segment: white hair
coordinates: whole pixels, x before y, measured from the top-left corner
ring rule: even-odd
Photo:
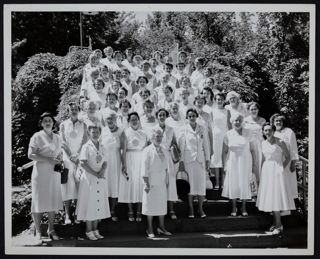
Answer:
[[[153,127],[151,133],[152,133],[151,137],[152,136],[153,139],[154,137],[157,133],[161,133],[161,136],[163,134],[163,130],[160,126],[156,125],[158,126]]]
[[[245,120],[244,119],[244,115],[238,112],[233,112],[235,113],[232,113],[230,120],[231,123],[235,122],[233,121],[239,118],[241,118],[241,121]]]
[[[111,116],[112,119],[116,119],[117,118],[117,114],[114,110],[108,109],[107,110],[104,115],[104,118],[110,118]]]
[[[236,92],[235,91],[231,91],[227,94],[226,99],[226,101],[229,101],[231,97],[237,97],[235,98],[240,99],[240,95]]]

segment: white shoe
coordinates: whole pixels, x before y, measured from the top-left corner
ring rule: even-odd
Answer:
[[[96,231],[92,231],[94,235],[97,239],[102,239],[105,237],[101,235],[100,236],[99,230],[94,230]]]
[[[86,236],[88,239],[94,241],[99,239],[95,236],[93,231],[89,231],[91,232],[86,232]]]
[[[281,211],[280,214],[282,216],[286,216],[291,215],[291,211],[289,210],[284,210],[286,211]]]

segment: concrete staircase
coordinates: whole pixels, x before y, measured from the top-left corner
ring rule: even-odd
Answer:
[[[56,229],[57,233],[62,239],[58,241],[48,241],[46,245],[49,246],[100,247],[147,247],[190,248],[272,248],[280,247],[295,248],[307,248],[307,224],[303,221],[298,213],[291,213],[293,215],[282,217],[285,231],[281,236],[277,235],[273,235],[265,231],[271,226],[272,220],[272,215],[258,211],[254,201],[249,201],[247,205],[247,209],[249,216],[245,217],[241,216],[233,217],[229,216],[231,211],[231,205],[229,201],[221,197],[221,191],[207,190],[207,197],[208,201],[203,205],[208,218],[202,219],[196,216],[195,220],[187,218],[188,212],[188,208],[186,202],[176,202],[175,208],[178,219],[173,221],[169,218],[166,219],[166,228],[174,235],[169,237],[156,235],[153,239],[146,238],[146,219],[144,216],[142,222],[129,222],[127,219],[127,206],[124,204],[119,204],[117,208],[117,214],[119,218],[119,222],[112,222],[111,219],[102,220],[99,225],[100,233],[106,237],[98,241],[90,241],[85,238],[85,224],[73,225],[56,225]],[[43,236],[46,233],[47,225],[43,223],[42,228]],[[158,223],[155,218],[154,227],[155,231]]]

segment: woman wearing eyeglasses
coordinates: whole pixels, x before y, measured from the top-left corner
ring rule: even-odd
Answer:
[[[180,171],[185,171],[189,174],[190,192],[188,197],[189,209],[189,218],[194,218],[193,196],[198,196],[199,205],[198,210],[199,216],[204,219],[206,215],[203,210],[203,201],[205,196],[206,188],[206,173],[209,169],[210,154],[209,139],[207,131],[202,126],[197,123],[198,113],[195,109],[192,108],[187,111],[186,115],[187,119],[187,123],[182,131],[178,142],[181,153],[181,160],[179,166]]]

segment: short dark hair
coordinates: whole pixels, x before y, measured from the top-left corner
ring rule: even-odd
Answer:
[[[119,107],[121,110],[123,103],[127,103],[130,109],[132,107],[130,101],[127,99],[122,99],[124,100],[120,101]]]
[[[119,91],[122,90],[124,91],[126,96],[128,95],[128,91],[125,87],[121,87],[120,86]]]
[[[186,118],[188,118],[188,113],[191,112],[196,114],[196,117],[199,117],[199,115],[196,109],[192,108],[189,108],[186,112]]]
[[[201,99],[202,100],[204,101],[204,104],[206,104],[206,99],[203,97],[199,95],[197,95],[194,100],[193,104],[195,105],[196,102]]]
[[[166,109],[162,108],[161,108],[159,109],[158,109],[155,115],[156,115],[157,118],[158,116],[158,114],[163,111],[164,113],[165,111],[166,117],[169,117],[169,113]]]
[[[148,85],[149,82],[148,78],[144,76],[139,76],[136,81],[136,84],[138,84],[138,83],[141,78],[145,79],[145,80]]]
[[[171,68],[172,70],[173,68],[173,64],[167,62],[166,64],[165,62],[165,66],[167,66]]]
[[[265,126],[272,126],[270,127],[274,130],[272,131],[276,131],[276,129],[275,125],[269,122],[265,122],[262,126],[262,133],[263,131]]]
[[[216,97],[219,96],[223,98],[225,100],[226,99],[226,95],[224,93],[220,92],[216,93],[214,96],[214,100],[216,100]]]
[[[89,133],[91,129],[99,129],[99,130],[101,134],[102,128],[101,130],[101,126],[97,125],[89,125],[87,130],[88,130]]]
[[[55,125],[56,121],[53,115],[51,115],[53,114],[49,112],[45,112],[41,114],[38,122],[38,126],[41,127],[41,124],[42,122],[45,117],[49,117],[51,118],[53,122],[53,126]]]
[[[173,92],[173,88],[171,86],[167,85],[167,87],[166,85],[164,89],[169,89],[172,94]]]
[[[67,106],[67,111],[69,112],[72,106],[76,106],[78,109],[79,112],[80,110],[80,105],[78,103],[74,102],[69,102]]]
[[[139,114],[136,112],[131,112],[128,114],[128,118],[127,121],[129,122],[132,116],[137,116],[140,121],[140,119]]]
[[[120,54],[122,57],[123,59],[123,55],[122,52],[117,50],[118,51],[114,51],[112,57],[113,58],[118,54]]]
[[[210,92],[211,96],[210,97],[211,102],[213,100],[214,94],[211,88],[207,87],[204,87],[201,92],[201,93],[205,90],[209,92]]]
[[[107,93],[106,98],[106,99],[111,96],[113,96],[117,99],[115,100],[118,100],[118,98],[116,94],[112,92],[110,93],[111,92]]]
[[[147,99],[148,100],[144,101],[143,105],[143,109],[147,104],[153,105],[151,106],[155,107],[155,105],[151,100]]]

